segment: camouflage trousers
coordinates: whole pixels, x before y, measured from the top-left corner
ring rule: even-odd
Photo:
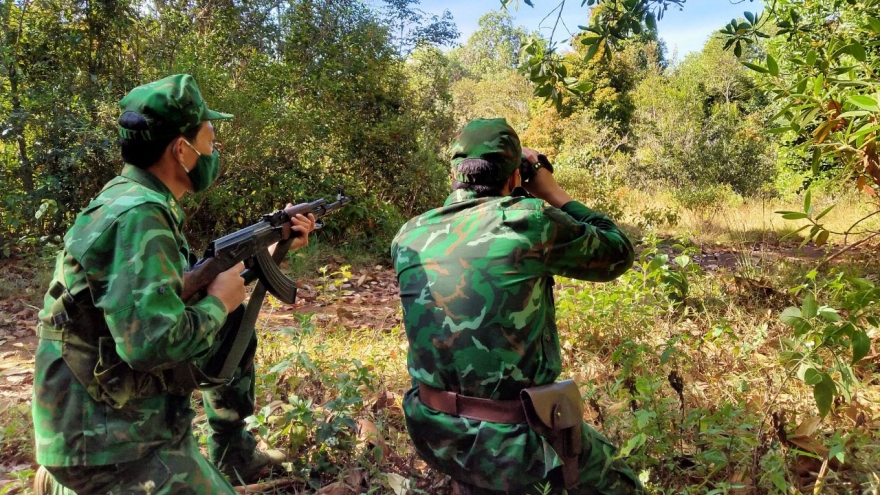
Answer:
[[[520,495],[564,494],[575,495],[640,495],[645,493],[638,479],[626,463],[621,459],[615,459],[615,449],[606,438],[585,424],[583,428],[584,453],[579,459],[580,476],[578,486],[571,490],[565,491],[561,468],[553,469],[544,483],[538,483],[524,490],[496,491],[456,481],[458,486],[453,488],[453,495],[503,495],[507,494]],[[544,490],[549,486],[549,491]]]
[[[53,479],[48,480],[48,489],[41,493],[48,495],[102,495],[106,494],[119,495],[127,494],[174,495],[231,495],[236,493],[231,484],[214,465],[200,454],[192,433],[188,431],[178,442],[162,446],[146,458],[120,464],[97,466],[46,467]]]

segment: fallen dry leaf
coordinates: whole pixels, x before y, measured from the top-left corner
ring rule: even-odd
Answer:
[[[827,456],[829,452],[829,449],[816,439],[810,436],[802,435],[796,435],[788,438],[788,441],[796,446],[803,451],[811,453],[823,458]]]
[[[390,487],[393,491],[395,495],[404,495],[408,492],[410,485],[409,480],[398,474],[394,473],[385,473],[388,483]]]
[[[366,480],[366,474],[361,470],[353,470],[346,473],[344,479],[327,485],[315,492],[316,495],[353,495],[361,492],[361,488]]]
[[[795,436],[812,436],[817,429],[821,421],[821,417],[812,417],[803,421],[797,428],[795,432]]]

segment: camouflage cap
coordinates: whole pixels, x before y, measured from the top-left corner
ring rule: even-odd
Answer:
[[[193,77],[187,74],[177,74],[132,89],[119,103],[123,112],[118,121],[120,138],[143,141],[158,141],[176,136],[199,125],[204,120],[229,119],[234,115],[213,111],[208,108]]]
[[[454,179],[463,182],[474,184],[491,184],[500,182],[508,178],[519,165],[522,151],[519,139],[517,134],[503,117],[493,119],[477,119],[470,122],[461,129],[454,139],[450,149],[452,156],[452,170]],[[473,159],[484,160],[496,166],[488,171],[477,173],[463,173],[457,169],[462,162]]]

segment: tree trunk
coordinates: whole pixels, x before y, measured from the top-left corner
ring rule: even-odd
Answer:
[[[21,36],[24,18],[28,4],[27,0],[22,6],[20,19],[17,31],[13,31],[8,23],[8,17],[11,13],[12,7],[12,1],[5,5],[4,28],[6,32],[4,37],[7,45],[15,47],[6,63],[10,86],[11,114],[12,131],[15,135],[19,153],[19,176],[24,190],[29,192],[34,190],[34,171],[28,156],[27,144],[24,136],[26,113],[22,107],[19,86],[19,74],[17,69],[18,43]]]

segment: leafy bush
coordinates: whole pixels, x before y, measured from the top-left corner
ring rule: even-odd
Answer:
[[[724,208],[736,206],[742,203],[742,199],[728,184],[722,184],[703,187],[695,187],[678,189],[674,193],[674,198],[677,203],[684,208],[691,210],[704,217],[706,217]]]

